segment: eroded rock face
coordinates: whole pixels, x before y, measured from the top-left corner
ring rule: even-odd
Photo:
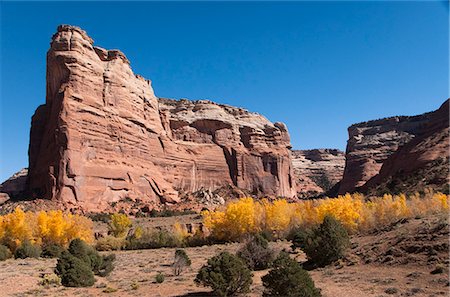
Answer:
[[[197,174],[192,177],[193,181],[190,188],[184,188],[183,190],[192,192],[197,190],[199,185],[205,186],[210,189],[232,184],[242,189],[246,189],[257,195],[262,194],[289,197],[295,196],[290,155],[290,139],[286,126],[281,123],[273,124],[261,115],[249,112],[243,109],[214,103],[206,100],[199,101],[160,99],[159,104],[160,111],[163,116],[164,127],[167,127],[168,133],[175,143],[186,146],[190,149],[199,148],[199,144],[211,149],[204,152],[198,161],[197,170],[202,168],[198,166],[206,166],[205,174]],[[210,151],[216,151],[212,156],[208,156]],[[183,188],[181,184],[177,188]],[[212,162],[208,161],[209,157]]]
[[[304,197],[319,195],[325,193],[341,180],[343,174],[345,163],[345,153],[336,149],[315,149],[311,150],[292,150],[292,159],[296,180],[297,192],[299,196]]]
[[[382,166],[392,167],[384,164],[394,153],[398,152],[395,158],[403,161],[398,161],[398,168],[412,166],[417,168],[421,166],[410,157],[400,158],[406,151],[407,144],[411,143],[412,147],[416,141],[420,141],[425,137],[429,137],[435,133],[440,133],[437,129],[433,128],[436,124],[436,112],[431,112],[416,116],[400,116],[371,121],[353,125],[349,127],[349,139],[347,143],[346,156],[346,162],[343,179],[340,184],[339,193],[351,192],[358,190],[371,179],[380,173]],[[430,157],[422,156],[429,161],[440,155],[448,158],[448,151],[445,155],[441,149],[429,147],[433,152],[425,154]],[[443,116],[441,114],[440,126],[444,126],[448,127],[448,107],[447,110],[447,122],[442,120]],[[388,173],[383,173],[383,179],[391,174],[392,170],[397,171],[397,169],[385,169]],[[444,139],[439,136],[435,137],[441,138],[440,143],[445,143]],[[413,161],[417,165],[408,165]]]
[[[27,186],[27,182],[28,168],[24,168],[14,174],[0,185],[0,192],[6,193],[10,198],[15,199],[19,199],[25,194]]]
[[[150,81],[134,74],[127,59],[119,50],[107,50],[93,46],[93,41],[84,31],[76,27],[63,25],[52,38],[51,47],[47,55],[47,92],[46,103],[37,109],[32,120],[29,154],[29,188],[34,197],[58,200],[72,207],[94,211],[106,209],[111,203],[127,198],[155,205],[180,202],[180,194],[201,189],[213,190],[230,184],[259,194],[292,197],[295,193],[289,150],[290,142],[286,127],[282,124],[272,124],[262,116],[240,109],[205,101],[179,101],[156,98]]]
[[[422,132],[387,158],[383,164],[378,174],[369,180],[360,190],[367,192],[368,191],[377,194],[381,194],[388,191],[393,192],[410,192],[420,191],[426,188],[431,188],[438,191],[448,192],[449,182],[450,184],[449,167],[450,141],[449,134],[449,99],[437,110],[426,116],[428,120],[424,125]]]

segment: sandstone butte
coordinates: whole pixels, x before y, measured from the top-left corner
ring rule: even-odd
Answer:
[[[47,70],[46,103],[37,108],[33,117],[30,135],[28,187],[29,194],[34,198],[51,199],[62,203],[69,208],[78,208],[91,211],[102,211],[112,203],[125,199],[138,200],[150,206],[179,203],[184,194],[204,189],[214,190],[231,185],[258,196],[296,197],[296,189],[290,153],[290,138],[286,126],[281,123],[272,123],[262,116],[245,110],[204,100],[197,101],[160,99],[155,96],[150,81],[133,73],[128,60],[123,53],[117,50],[107,50],[93,45],[93,40],[80,28],[61,24],[52,38],[50,48],[47,54]]]

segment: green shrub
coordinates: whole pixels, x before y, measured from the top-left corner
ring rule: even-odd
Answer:
[[[90,247],[87,243],[82,240],[77,238],[78,239],[75,239],[70,242],[68,250],[70,254],[82,260],[87,263],[91,266],[90,259],[89,255],[92,253],[92,247]]]
[[[191,261],[187,254],[186,254],[185,250],[179,249],[178,248],[175,252],[175,254],[173,266],[174,274],[177,276],[181,274],[185,267],[187,267],[191,266]]]
[[[91,269],[95,275],[103,276],[107,276],[114,268],[113,263],[115,259],[115,255],[111,254],[112,255],[102,256],[93,248],[87,244],[83,240],[77,239],[73,239],[69,245],[68,251],[74,256],[80,259],[86,263]]]
[[[94,282],[94,275],[107,276],[114,268],[113,263],[115,259],[115,255],[102,256],[93,248],[80,239],[73,239],[69,245],[68,251],[64,251],[58,261],[55,272],[61,277],[63,286],[82,287],[91,286]]]
[[[274,254],[273,250],[269,248],[267,240],[261,235],[257,234],[250,238],[241,249],[237,252],[237,256],[240,257],[251,270],[263,270],[269,268],[274,259]]]
[[[280,238],[279,236],[275,236],[276,234],[269,230],[262,230],[262,231],[258,233],[258,235],[265,239],[269,242],[270,241],[276,241],[276,239]]]
[[[102,256],[101,255],[99,259],[101,259],[99,264],[95,267],[94,266],[93,272],[97,275],[103,277],[107,276],[113,271],[114,267],[114,262],[116,258],[117,257],[113,254],[109,254],[111,255]]]
[[[289,257],[288,253],[281,252],[273,264],[273,269],[266,275],[262,277],[264,288],[263,297],[270,297],[280,296],[287,297],[321,297],[320,290],[316,288],[313,281],[306,270],[303,269],[299,263]]]
[[[196,277],[195,282],[202,285],[211,287],[216,295],[223,297],[230,296],[241,293],[248,293],[252,280],[252,274],[243,261],[238,257],[227,252],[223,252],[209,259],[207,265],[205,265],[201,268]]]
[[[151,239],[149,243],[151,248],[170,247],[177,247],[182,245],[182,241],[181,243],[178,238],[173,234],[165,230],[160,230],[152,234]]]
[[[64,286],[69,287],[88,287],[93,285],[95,281],[93,272],[89,264],[73,255],[68,251],[64,251],[61,255],[57,262],[55,273],[61,278],[61,282]]]
[[[300,230],[295,233],[292,242],[292,249],[301,248],[306,254],[310,262],[314,265],[322,267],[331,263],[343,257],[345,251],[350,245],[349,237],[347,232],[340,222],[331,216],[326,216],[322,224],[318,227],[307,230]]]
[[[155,281],[158,283],[163,283],[165,279],[164,273],[163,275],[160,271],[155,277]]]
[[[42,251],[42,257],[47,258],[56,258],[60,257],[61,254],[64,249],[60,246],[55,244],[51,244],[44,246],[44,247]]]
[[[28,241],[24,241],[16,250],[14,254],[15,258],[18,259],[16,258],[24,259],[29,257],[32,258],[38,258],[41,254],[42,250],[41,249],[38,245],[35,245]]]
[[[8,247],[4,245],[0,245],[0,261],[3,261],[12,257],[12,254]]]
[[[181,247],[185,244],[178,237],[168,231],[164,230],[145,230],[140,238],[133,238],[135,237],[128,238],[125,249],[131,250],[142,249],[150,249],[166,247]]]

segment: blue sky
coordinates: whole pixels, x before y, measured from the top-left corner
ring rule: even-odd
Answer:
[[[37,106],[45,102],[45,61],[50,39],[58,24],[64,23],[80,26],[95,40],[95,44],[108,49],[119,48],[126,54],[135,72],[151,80],[157,96],[175,98],[206,99],[237,106],[261,113],[271,120],[285,122],[289,127],[293,148],[300,149],[331,147],[344,150],[347,138],[347,127],[353,123],[394,115],[413,115],[436,109],[448,96],[449,38],[448,3],[442,2],[242,2],[136,2],[130,3],[108,2],[47,2],[1,2],[1,122],[0,182],[19,169],[27,166],[27,155],[31,117]]]

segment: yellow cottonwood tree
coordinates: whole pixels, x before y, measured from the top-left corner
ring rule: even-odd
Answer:
[[[113,236],[118,237],[122,237],[126,236],[129,229],[132,225],[132,223],[130,219],[126,214],[115,213],[111,215],[109,225],[108,224],[109,229]]]
[[[226,240],[236,240],[247,234],[263,231],[267,231],[278,237],[285,235],[291,228],[300,226],[308,227],[322,223],[325,216],[330,215],[339,220],[350,233],[367,230],[390,223],[402,218],[441,212],[449,213],[449,196],[441,193],[426,192],[423,197],[418,194],[411,195],[408,199],[405,194],[393,195],[387,194],[382,197],[377,197],[368,199],[360,194],[348,194],[334,198],[301,201],[294,203],[288,203],[284,198],[271,202],[267,200],[255,201],[251,198],[244,198],[237,201],[232,201],[221,210],[202,212],[204,224],[215,238]]]
[[[29,241],[32,243],[40,245],[54,244],[62,246],[67,246],[72,239],[79,238],[89,242],[93,242],[93,224],[91,220],[82,216],[63,213],[62,211],[41,211],[37,213],[29,211],[25,213],[21,208],[17,208],[11,213],[0,217],[0,243],[8,246],[13,252],[23,241]]]
[[[285,199],[275,200],[272,204],[266,200],[263,201],[263,203],[265,214],[265,224],[264,228],[273,232],[279,235],[282,235],[279,233],[283,233],[288,230],[295,211],[295,208],[290,205]]]

